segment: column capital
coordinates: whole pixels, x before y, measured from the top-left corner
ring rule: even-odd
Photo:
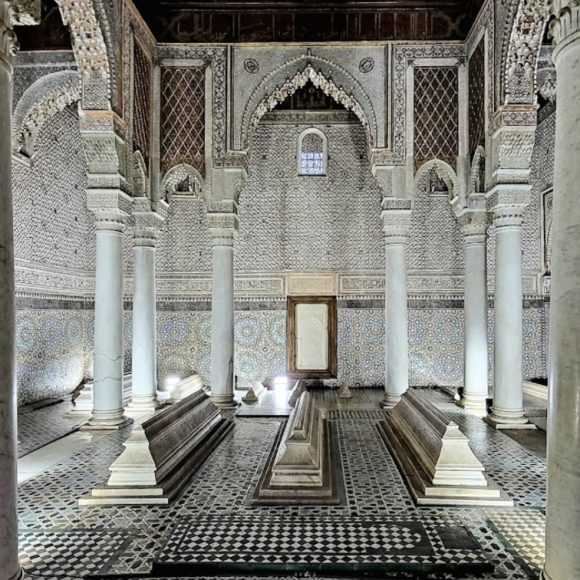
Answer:
[[[532,154],[535,141],[536,119],[537,106],[533,105],[503,105],[496,113],[493,119],[491,156],[492,166],[492,176],[489,190],[487,196],[489,200],[488,208],[498,203],[510,203],[514,202],[528,204],[530,197],[529,178]]]
[[[580,0],[552,0],[548,3],[550,13],[554,18],[550,21],[549,32],[554,41],[555,47],[553,58],[555,63],[563,48],[580,39]]]
[[[87,208],[94,213],[97,230],[105,230],[122,231],[126,219],[131,212],[132,200],[129,196],[119,189],[90,189],[86,191],[87,199]]]
[[[493,209],[493,224],[496,229],[509,227],[510,228],[516,227],[520,228],[523,222],[523,213],[526,206],[518,205],[514,205],[512,206],[498,206]]]
[[[156,202],[150,202],[150,199],[143,198],[134,198],[133,203],[134,231],[134,235],[133,242],[135,247],[154,247],[159,236],[159,232],[167,215],[168,204],[162,201]]]
[[[239,223],[237,212],[237,204],[232,200],[210,203],[208,210],[208,224],[212,238],[212,246],[228,246],[233,247],[235,235],[238,231]]]
[[[383,198],[381,217],[385,243],[391,245],[403,245],[407,243],[411,227],[412,209],[411,211],[412,204],[411,200],[404,200],[392,198]]]
[[[487,211],[466,210],[459,216],[458,221],[459,227],[464,237],[466,242],[473,243],[485,243],[487,236],[487,230],[490,224],[490,216]]]

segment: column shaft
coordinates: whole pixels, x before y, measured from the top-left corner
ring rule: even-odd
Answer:
[[[224,407],[234,406],[234,274],[233,235],[232,231],[230,244],[227,239],[214,237],[213,254],[212,301],[211,396],[216,405]]]
[[[549,361],[550,395],[548,407],[548,483],[546,531],[546,557],[544,575],[548,580],[567,580],[580,577],[580,552],[578,544],[580,525],[580,377],[580,200],[580,33],[580,6],[556,0],[553,7],[561,9],[554,26],[558,43],[554,55],[557,77],[557,92],[553,215],[552,280],[550,310],[550,356]]]
[[[411,201],[392,197],[384,197],[382,203],[383,207],[382,218],[385,246],[385,396],[382,404],[384,408],[392,408],[399,402],[401,397],[407,390],[409,385],[408,366],[408,318],[406,268],[406,247],[411,224]]]
[[[469,413],[481,416],[486,416],[486,401],[488,394],[488,346],[487,323],[487,282],[486,259],[486,235],[484,230],[476,233],[464,231],[465,279],[464,310],[464,389],[461,403]]]
[[[0,570],[6,580],[13,580],[22,576],[18,558],[17,476],[17,448],[16,391],[14,337],[15,333],[13,233],[11,181],[11,150],[12,68],[9,55],[0,54],[0,152],[0,182],[1,186],[0,197],[0,326],[2,330],[0,334]],[[4,35],[10,35],[11,31],[6,29],[10,16],[7,2],[0,2],[0,29]]]
[[[523,407],[522,338],[522,329],[523,309],[521,249],[521,209],[498,210],[495,217],[496,255],[494,318],[494,387],[493,410],[490,420],[496,427],[513,428],[528,424],[533,427],[524,416]]]
[[[385,278],[385,310],[386,388],[384,406],[388,408],[395,406],[408,388],[408,317],[406,277],[405,244],[387,244],[385,248],[386,267]]]
[[[147,238],[136,237],[134,248],[134,287],[133,310],[132,379],[133,392],[131,401],[126,412],[130,415],[139,414],[152,414],[158,406],[157,393],[156,322],[155,258],[155,234]]]
[[[93,415],[87,427],[100,429],[117,428],[126,423],[123,408],[122,380],[123,376],[123,282],[122,259],[122,222],[117,222],[116,227],[110,222],[97,222],[95,290],[94,370],[94,392]]]

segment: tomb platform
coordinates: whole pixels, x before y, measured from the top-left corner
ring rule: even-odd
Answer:
[[[325,418],[317,406],[311,393],[303,392],[299,397],[288,419],[282,426],[277,436],[263,473],[250,503],[252,505],[323,504],[340,504],[344,498],[344,488],[342,478],[342,470],[335,426]]]
[[[379,432],[398,465],[418,505],[455,506],[513,506],[513,502],[485,473],[485,469],[470,447],[468,438],[455,423],[415,391],[410,388],[402,397],[400,402],[388,412],[386,418],[378,423]]]
[[[205,392],[200,390],[182,400],[166,407],[140,425],[135,425],[132,433],[124,444],[125,450],[110,467],[111,474],[106,485],[93,489],[90,495],[79,500],[79,505],[167,505],[181,491],[212,451],[233,426],[233,419],[224,417]]]

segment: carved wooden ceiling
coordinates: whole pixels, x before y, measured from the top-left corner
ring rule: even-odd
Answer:
[[[288,42],[353,41],[410,40],[464,39],[484,0],[332,0],[302,1],[298,0],[252,1],[213,0],[205,1],[183,0],[135,0],[136,5],[159,41],[169,42]]]

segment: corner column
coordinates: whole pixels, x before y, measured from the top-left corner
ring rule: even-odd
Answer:
[[[406,274],[406,249],[411,223],[411,201],[383,198],[383,210],[381,215],[383,227],[385,247],[385,394],[382,405],[385,409],[394,408],[409,387],[408,368],[408,316]]]
[[[14,270],[11,174],[12,87],[13,57],[16,50],[16,41],[12,28],[13,12],[9,2],[3,1],[0,4],[0,30],[2,41],[0,48],[0,152],[0,183],[2,189],[0,193],[0,326],[2,330],[0,334],[0,569],[7,580],[14,580],[23,576],[18,557],[17,473],[17,425],[16,402],[15,351],[14,339],[15,335]]]
[[[160,228],[167,214],[168,205],[163,201],[151,203],[147,198],[137,198],[133,201],[135,222],[134,241],[133,315],[132,366],[132,397],[126,412],[129,417],[152,415],[159,406],[157,395],[157,355],[156,332],[156,282],[155,261],[156,245]]]
[[[131,206],[131,198],[120,190],[87,190],[87,207],[95,213],[96,222],[95,318],[94,327],[94,395],[92,416],[84,429],[118,429],[129,423],[124,414],[122,386],[123,372],[123,237],[124,221],[128,217]]]
[[[548,486],[546,520],[546,557],[543,577],[547,580],[566,580],[580,577],[580,551],[578,547],[578,531],[580,527],[580,404],[580,282],[580,148],[580,4],[571,0],[554,0],[550,7],[554,16],[551,26],[555,47],[553,58],[556,66],[556,129],[553,208],[552,275],[550,318],[550,357],[549,362],[550,394],[548,408]]]
[[[487,321],[487,266],[486,261],[487,223],[487,213],[483,211],[468,211],[458,219],[464,242],[465,281],[464,300],[464,386],[463,395],[459,404],[470,414],[483,417],[487,414],[486,402],[488,394],[488,344]]]
[[[211,208],[208,214],[209,224],[212,240],[212,327],[211,350],[211,397],[216,406],[228,408],[237,406],[234,400],[234,242],[235,234],[238,228],[237,205],[235,201],[224,201],[219,204],[219,208]]]

